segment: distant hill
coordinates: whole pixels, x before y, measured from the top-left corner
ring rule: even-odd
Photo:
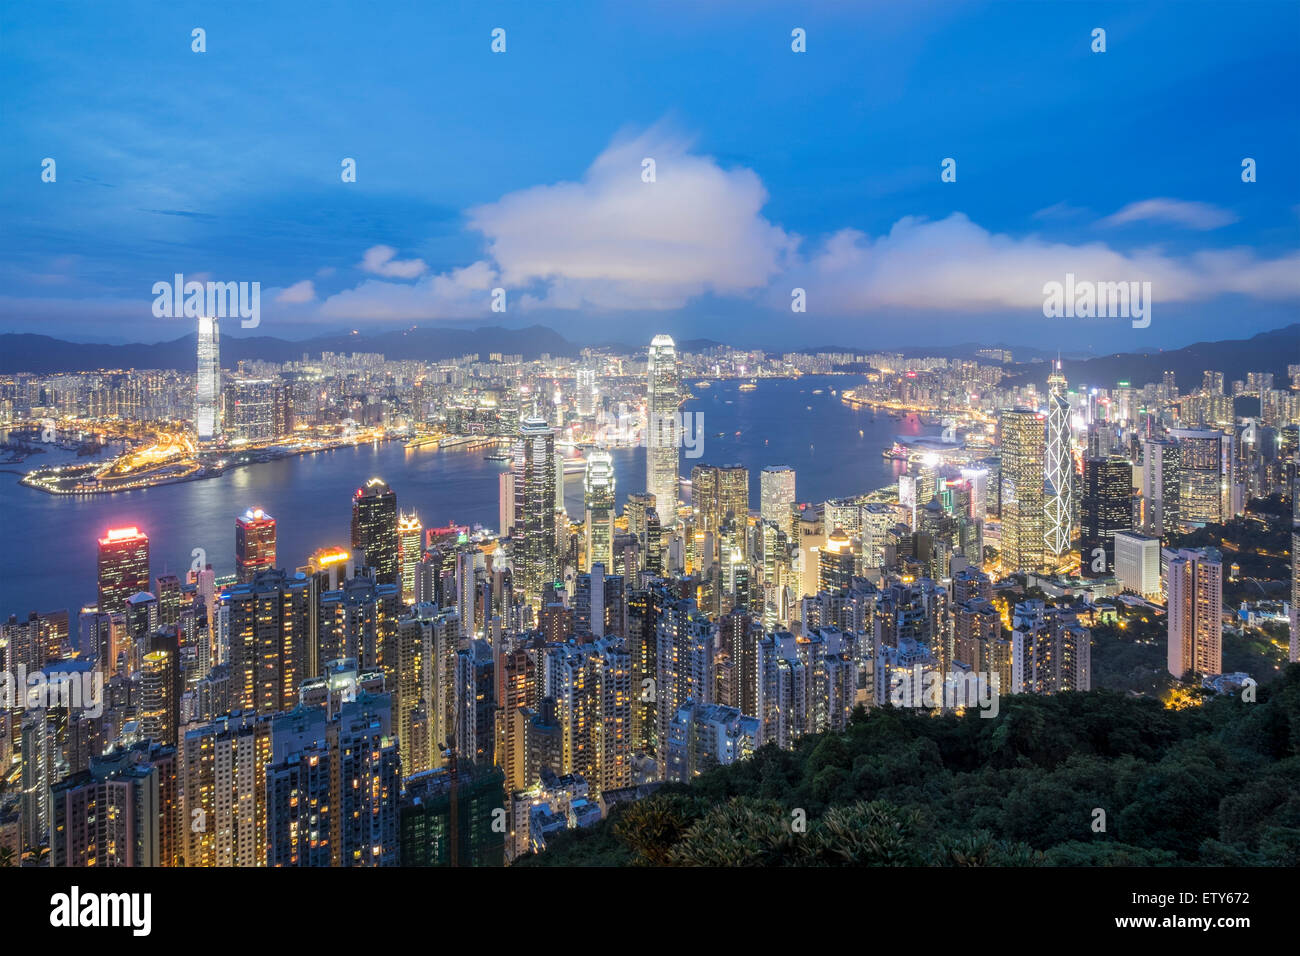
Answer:
[[[303,340],[288,340],[265,336],[224,335],[221,342],[221,366],[232,369],[240,360],[289,361],[301,359],[304,353],[316,359],[322,351],[342,352],[380,352],[388,357],[436,361],[478,352],[485,360],[489,353],[520,354],[530,360],[543,354],[575,356],[581,349],[550,328],[534,326],[521,329],[486,327],[476,329],[420,328],[364,334],[337,333]],[[192,369],[196,362],[196,333],[166,342],[147,344],[109,345],[66,342],[46,335],[10,333],[0,335],[0,373],[29,372],[40,374],[62,371],[84,371],[106,368]]]
[[[1273,372],[1276,387],[1287,387],[1287,365],[1300,363],[1300,322],[1283,328],[1258,334],[1249,338],[1196,343],[1176,350],[1162,350],[1140,353],[1118,353],[1085,360],[1064,361],[1064,373],[1071,384],[1085,384],[1109,387],[1123,380],[1135,387],[1161,381],[1164,370],[1174,371],[1176,386],[1183,392],[1199,387],[1204,370],[1223,371],[1225,383],[1245,379],[1248,372]],[[1008,387],[1031,383],[1045,383],[1051,366],[1041,363],[1018,363],[1008,368],[1011,375],[1000,384]]]

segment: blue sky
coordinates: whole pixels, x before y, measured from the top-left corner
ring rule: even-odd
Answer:
[[[533,3],[26,4],[0,12],[0,94],[5,142],[0,158],[0,331],[35,331],[100,342],[169,339],[190,330],[185,320],[153,317],[152,283],[173,277],[262,283],[261,333],[293,338],[319,331],[418,324],[545,324],[578,341],[640,341],[659,331],[769,347],[987,341],[1112,352],[1239,336],[1295,321],[1300,300],[1300,196],[1292,166],[1299,147],[1300,5],[1289,3],[784,3],[739,2]],[[1070,272],[1099,281],[1152,281],[1152,325],[1140,330],[1124,319],[1045,319],[1041,286]],[[489,311],[493,287],[506,289],[506,314]],[[792,288],[806,289],[807,313],[789,310]],[[1241,182],[1242,158],[1257,160],[1258,182]],[[957,160],[957,182],[940,182],[940,161]],[[791,51],[792,28],[807,30],[807,53]],[[341,182],[342,158],[357,160],[357,182]],[[191,52],[192,28],[206,30],[206,53]],[[1106,29],[1106,53],[1091,52],[1093,28]],[[57,181],[41,182],[43,158],[56,159]],[[506,29],[506,52],[492,53],[490,32]],[[642,182],[643,158],[656,159],[656,181]]]

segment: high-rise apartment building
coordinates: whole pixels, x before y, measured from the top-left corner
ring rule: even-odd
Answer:
[[[418,568],[424,554],[423,542],[424,530],[418,514],[414,513],[400,515],[397,528],[400,566],[401,600],[407,605],[415,601],[415,585]]]
[[[1215,548],[1165,551],[1167,567],[1166,588],[1168,599],[1168,669],[1171,675],[1181,679],[1185,674],[1214,675],[1222,673],[1222,562],[1220,554]]]
[[[782,529],[787,531],[789,524],[790,509],[796,500],[796,476],[795,469],[789,465],[765,466],[760,473],[760,515],[762,520],[772,522]]]

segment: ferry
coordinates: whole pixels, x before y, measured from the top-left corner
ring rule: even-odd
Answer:
[[[813,395],[820,395],[824,393],[824,389],[814,389],[812,392]]]
[[[695,383],[695,387],[700,388],[707,388],[711,387],[711,382],[707,381],[700,381]]]
[[[496,462],[509,462],[513,461],[513,456],[509,454],[498,453],[484,456],[485,460]]]
[[[748,382],[740,385],[738,390],[743,392],[752,391],[757,389],[757,385],[752,382]]]

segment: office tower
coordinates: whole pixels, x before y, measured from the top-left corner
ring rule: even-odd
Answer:
[[[1177,530],[1181,519],[1180,505],[1181,481],[1179,464],[1180,452],[1178,444],[1172,441],[1147,440],[1144,444],[1143,475],[1142,495],[1145,509],[1143,527],[1150,534],[1161,537]]]
[[[380,584],[371,573],[362,573],[344,582],[340,588],[320,595],[317,613],[317,649],[319,665],[342,659],[354,660],[361,669],[387,671],[391,666],[389,648],[396,635],[397,623],[403,610],[398,584]]]
[[[514,475],[512,471],[504,471],[499,476],[499,523],[498,528],[499,536],[503,538],[509,537],[515,531],[516,521],[515,509],[516,497],[516,490],[514,484]]]
[[[376,477],[369,480],[363,489],[358,488],[353,497],[351,541],[353,549],[362,553],[366,566],[374,569],[378,583],[400,585],[398,530],[398,509],[396,495],[382,479]]]
[[[214,317],[200,317],[198,332],[195,418],[196,436],[199,442],[206,442],[220,437],[222,430],[220,406],[221,380],[218,319]]]
[[[401,515],[398,522],[398,539],[400,566],[401,600],[407,605],[415,601],[415,588],[417,572],[424,553],[423,548],[424,530],[417,513]]]
[[[257,571],[274,568],[276,561],[276,520],[261,509],[253,508],[236,518],[236,580],[240,583],[250,582]]]
[[[98,539],[98,610],[103,613],[125,613],[128,599],[133,595],[150,590],[149,537],[135,527],[109,529],[105,536]]]
[[[1004,410],[1000,417],[1001,449],[1001,563],[1004,572],[1037,572],[1044,566],[1045,473],[1046,439],[1044,417],[1037,412],[1027,409]]]
[[[1091,632],[1078,624],[1077,615],[1072,608],[1047,607],[1040,599],[1016,603],[1012,616],[1012,686],[1001,690],[1012,693],[1052,694],[1070,691],[1091,691]]]
[[[1160,539],[1133,531],[1121,531],[1113,535],[1114,556],[1114,573],[1121,587],[1147,598],[1159,599],[1161,595]]]
[[[185,732],[181,766],[183,802],[182,825],[186,840],[185,865],[203,867],[222,866],[255,867],[265,865],[267,827],[266,804],[266,768],[271,761],[271,716],[257,716],[246,713],[223,717]]]
[[[764,467],[760,475],[760,513],[762,520],[772,522],[783,529],[788,526],[790,509],[796,500],[796,474],[793,467],[786,465]]]
[[[503,771],[498,767],[478,766],[469,761],[460,761],[456,766],[426,772],[407,779],[398,809],[399,823],[400,865],[404,867],[500,867],[504,865],[506,834],[500,814],[506,805]]]
[[[236,585],[221,595],[221,612],[228,621],[229,661],[232,684],[231,707],[235,710],[249,710],[264,714],[290,709],[297,703],[299,683],[309,677],[308,658],[311,588],[307,579],[274,569],[257,573],[252,581]]]
[[[1133,525],[1132,504],[1132,466],[1125,458],[1084,458],[1080,490],[1080,537],[1079,541],[1080,575],[1091,578],[1104,577],[1114,573],[1115,565],[1114,535],[1118,532],[1131,530]]]
[[[176,778],[176,750],[147,740],[91,761],[88,769],[71,774],[51,788],[49,865],[55,867],[152,867],[177,865],[179,812]]]
[[[675,346],[671,336],[660,334],[653,338],[649,349],[647,371],[647,492],[655,497],[661,520],[670,528],[675,524],[679,487],[679,440],[680,424],[678,413],[681,397],[680,380]]]
[[[1074,506],[1073,495],[1074,471],[1070,442],[1070,407],[1068,397],[1065,392],[1066,382],[1059,359],[1048,379],[1048,409],[1046,429],[1045,476],[1045,518],[1044,537],[1047,555],[1059,562],[1071,547],[1071,524]]]
[[[596,373],[594,369],[587,367],[581,367],[576,370],[575,383],[575,406],[578,415],[584,417],[592,415],[595,411],[597,398]]]
[[[1166,589],[1168,597],[1168,670],[1176,679],[1192,673],[1204,676],[1222,674],[1222,564],[1220,554],[1215,548],[1170,550],[1165,551],[1167,567]]]
[[[612,456],[600,449],[590,451],[587,457],[584,487],[585,512],[586,566],[589,570],[597,563],[603,564],[605,568],[613,569],[613,540],[616,509],[615,482]]]
[[[155,637],[151,651],[143,655],[139,715],[141,734],[157,743],[173,747],[177,745],[181,718],[180,700],[183,687],[181,677],[180,652],[178,638],[174,633]]]
[[[301,707],[275,717],[271,725],[271,758],[266,767],[266,865],[270,866],[396,866],[399,861],[397,806],[400,789],[400,759],[392,732],[389,696],[362,692],[332,714],[322,707]]]
[[[554,501],[556,490],[554,431],[543,418],[533,413],[521,421],[514,451],[514,491],[519,504],[517,522],[521,530],[521,540],[516,544],[512,553],[512,563],[518,572],[516,584],[520,586],[527,601],[535,607],[542,603],[543,594],[552,590],[559,573]]]
[[[1211,429],[1172,429],[1171,433],[1178,443],[1180,476],[1180,517],[1182,521],[1194,523],[1219,523],[1227,521],[1233,514],[1231,492],[1233,436]]]

